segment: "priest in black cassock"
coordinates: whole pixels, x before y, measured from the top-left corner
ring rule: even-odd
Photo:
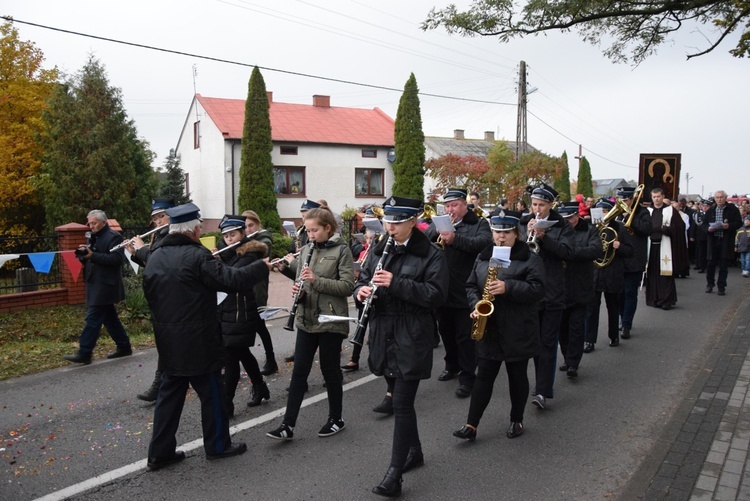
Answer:
[[[660,188],[655,188],[651,191],[652,205],[649,209],[651,221],[651,234],[649,238],[649,253],[646,274],[646,299],[647,305],[668,310],[672,308],[677,301],[677,296],[673,271],[685,269],[688,265],[688,258],[685,234],[685,226],[680,213],[664,202],[664,191]]]

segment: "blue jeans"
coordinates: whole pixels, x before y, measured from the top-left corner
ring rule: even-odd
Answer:
[[[623,328],[631,329],[638,302],[639,287],[644,273],[639,271],[637,272],[626,272],[624,275],[624,287],[620,297],[620,310],[621,324]]]
[[[101,332],[102,324],[106,328],[110,336],[115,342],[118,347],[126,349],[130,348],[130,341],[119,318],[114,304],[89,306],[86,313],[85,324],[80,336],[80,343],[79,354],[83,356],[90,356],[93,351]]]
[[[740,253],[740,259],[741,267],[743,271],[749,271],[750,273],[750,252],[744,252]]]

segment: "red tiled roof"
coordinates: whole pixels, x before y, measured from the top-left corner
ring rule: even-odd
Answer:
[[[299,142],[377,146],[394,146],[394,120],[378,108],[364,109],[337,107],[320,107],[308,105],[271,102],[269,111],[272,131],[272,140],[278,142]],[[226,139],[242,139],[245,101],[237,99],[209,98],[196,93],[196,97]]]

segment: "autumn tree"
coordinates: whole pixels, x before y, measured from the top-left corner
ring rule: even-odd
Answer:
[[[57,75],[56,69],[46,70],[42,68],[44,57],[42,51],[31,42],[20,40],[16,29],[9,23],[4,23],[0,28],[0,233],[4,235],[23,235],[42,231],[44,223],[44,212],[35,187],[30,181],[38,175],[41,155],[41,148],[37,138],[45,132],[42,116],[46,101],[52,91]]]
[[[604,2],[597,0],[528,0],[519,8],[514,0],[473,0],[469,8],[461,12],[454,4],[442,9],[432,9],[421,28],[427,30],[443,26],[448,32],[468,36],[476,35],[497,37],[501,42],[530,35],[542,34],[551,31],[577,31],[583,40],[597,46],[611,44],[602,52],[614,62],[631,62],[637,65],[656,52],[659,46],[672,41],[675,33],[686,25],[689,29],[696,24],[712,27],[711,33],[705,35],[705,45],[688,55],[688,59],[709,53],[719,46],[730,34],[739,29],[742,33],[735,47],[728,52],[736,57],[750,57],[750,0],[673,0],[668,2],[616,0]]]
[[[582,194],[586,197],[593,197],[593,185],[590,164],[585,156],[581,158],[581,160],[578,174],[577,187],[578,193]]]
[[[394,180],[392,191],[394,195],[424,200],[425,153],[420,104],[418,93],[419,91],[415,77],[412,72],[406,83],[400,100],[395,123],[395,150],[396,158],[393,164]]]
[[[435,188],[431,194],[434,199],[446,193],[450,187],[463,187],[470,191],[483,191],[483,178],[489,167],[486,159],[481,157],[472,155],[464,156],[453,154],[448,154],[428,160],[425,165],[425,173],[435,179]]]
[[[564,151],[561,157],[562,168],[559,175],[554,177],[554,183],[553,185],[555,189],[559,194],[560,201],[571,201],[571,197],[570,174],[569,170],[567,153]]]
[[[254,209],[266,228],[281,231],[281,223],[277,209],[277,203],[274,190],[274,174],[271,154],[273,149],[268,97],[264,80],[259,69],[254,67],[248,85],[248,94],[245,107],[239,186],[238,204],[241,211]]]
[[[124,226],[134,226],[142,223],[149,213],[151,200],[157,186],[156,177],[151,165],[154,155],[146,141],[139,138],[133,121],[128,118],[123,107],[121,89],[110,86],[104,66],[92,56],[78,73],[55,87],[43,116],[45,124],[45,136],[42,141],[43,153],[40,178],[37,184],[42,192],[48,228],[73,221],[82,221],[91,209],[101,209]]]
[[[180,159],[174,149],[170,149],[169,154],[165,160],[164,165],[165,175],[160,188],[159,193],[159,197],[170,198],[174,200],[175,205],[181,205],[192,201],[188,193],[186,193],[186,176],[184,172],[180,167]]]

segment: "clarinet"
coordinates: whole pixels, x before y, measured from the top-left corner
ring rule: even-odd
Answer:
[[[365,334],[369,319],[370,309],[378,287],[371,279],[368,285],[371,289],[371,294],[364,300],[362,311],[357,323],[357,327],[353,336],[350,340],[350,343],[358,345],[363,345]],[[383,253],[373,273],[373,277],[376,272],[382,270],[386,259],[393,244],[394,240],[392,235],[389,235],[384,248]]]
[[[299,303],[302,297],[303,289],[303,282],[301,279],[296,282],[298,287],[293,299],[292,305],[290,309],[290,313],[288,321],[284,328],[286,331],[293,331],[294,327],[296,314]],[[306,257],[302,268],[300,271],[300,275],[304,269],[308,267],[311,261],[314,247],[314,242],[310,242],[308,245],[309,252]]]

